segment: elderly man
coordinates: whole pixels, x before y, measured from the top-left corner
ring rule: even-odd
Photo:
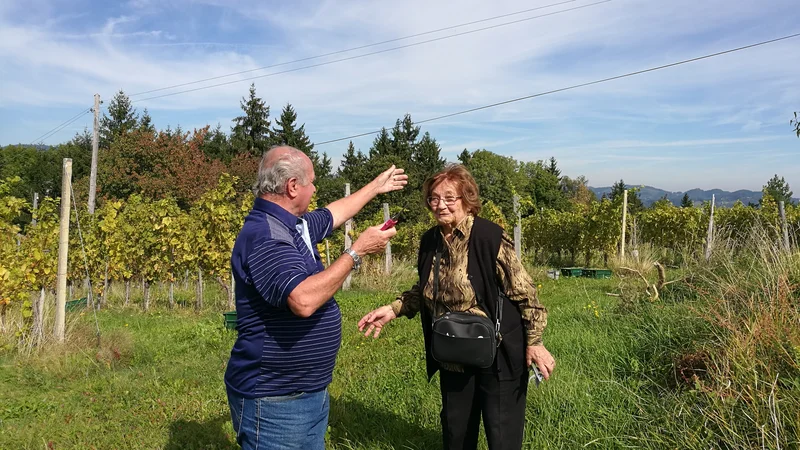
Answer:
[[[360,190],[323,208],[306,212],[315,191],[313,166],[310,159],[299,150],[285,146],[272,149],[265,153],[259,167],[255,202],[234,245],[231,261],[235,282],[238,338],[233,347],[225,376],[227,392],[237,442],[245,449],[324,449],[324,437],[328,422],[329,400],[327,392],[341,340],[341,313],[333,297],[351,271],[358,268],[364,255],[381,251],[396,232],[394,228],[383,231],[377,226],[369,228],[333,263],[325,270],[315,246],[377,195],[401,189],[408,183],[403,169],[389,168]]]

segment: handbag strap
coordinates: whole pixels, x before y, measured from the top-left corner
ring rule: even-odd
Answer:
[[[442,256],[442,249],[443,243],[441,237],[439,237],[434,258],[434,275],[433,298],[434,307],[438,298],[440,264]],[[502,319],[503,301],[501,288],[498,285],[497,308],[496,307],[497,317],[495,323],[495,329],[497,340],[497,345],[499,346],[502,339],[502,336],[500,332],[500,327]],[[482,302],[479,295],[476,292],[476,302],[480,305]],[[451,311],[444,301],[442,301],[443,306],[450,312]],[[432,313],[432,323],[435,322],[435,317]]]
[[[504,304],[503,298],[502,291],[500,287],[498,287],[497,304],[497,317],[495,326],[497,326],[495,330],[497,339],[497,346],[499,347],[500,343],[502,340],[502,335],[500,332],[500,327],[502,318],[503,306],[503,302]]]
[[[439,281],[440,263],[442,256],[442,243],[439,238],[437,241],[437,249],[434,258],[434,280],[433,293],[434,313],[435,311],[435,305],[438,298],[439,285]],[[432,323],[436,320],[435,314],[431,314]],[[447,306],[443,300],[442,302],[443,306],[449,311],[451,310]]]

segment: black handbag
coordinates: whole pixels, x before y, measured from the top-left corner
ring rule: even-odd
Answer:
[[[490,318],[464,312],[456,312],[448,311],[433,319],[432,328],[431,353],[434,359],[440,363],[456,364],[480,368],[487,368],[492,365],[502,338],[499,330],[502,316],[502,299],[499,295],[497,308],[498,316],[494,325]],[[434,305],[438,297],[439,277],[439,269],[442,251],[438,250],[435,256],[434,289]]]

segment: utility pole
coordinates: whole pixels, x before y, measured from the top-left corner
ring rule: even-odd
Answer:
[[[71,178],[72,176],[72,160],[66,157],[63,162],[60,226],[58,254],[56,293],[56,303],[54,335],[58,342],[63,342],[65,337],[65,312],[67,288],[67,273],[69,234]]]
[[[98,158],[99,136],[99,118],[100,96],[99,94],[95,94],[93,111],[94,115],[93,126],[92,149],[91,169],[90,176],[90,183],[88,197],[88,214],[94,214],[95,208],[96,185]]]

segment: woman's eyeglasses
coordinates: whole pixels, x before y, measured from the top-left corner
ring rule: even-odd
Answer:
[[[460,196],[447,196],[443,198],[437,197],[427,197],[427,203],[432,207],[437,207],[442,200],[445,205],[450,206],[454,204],[457,200],[461,198]]]

